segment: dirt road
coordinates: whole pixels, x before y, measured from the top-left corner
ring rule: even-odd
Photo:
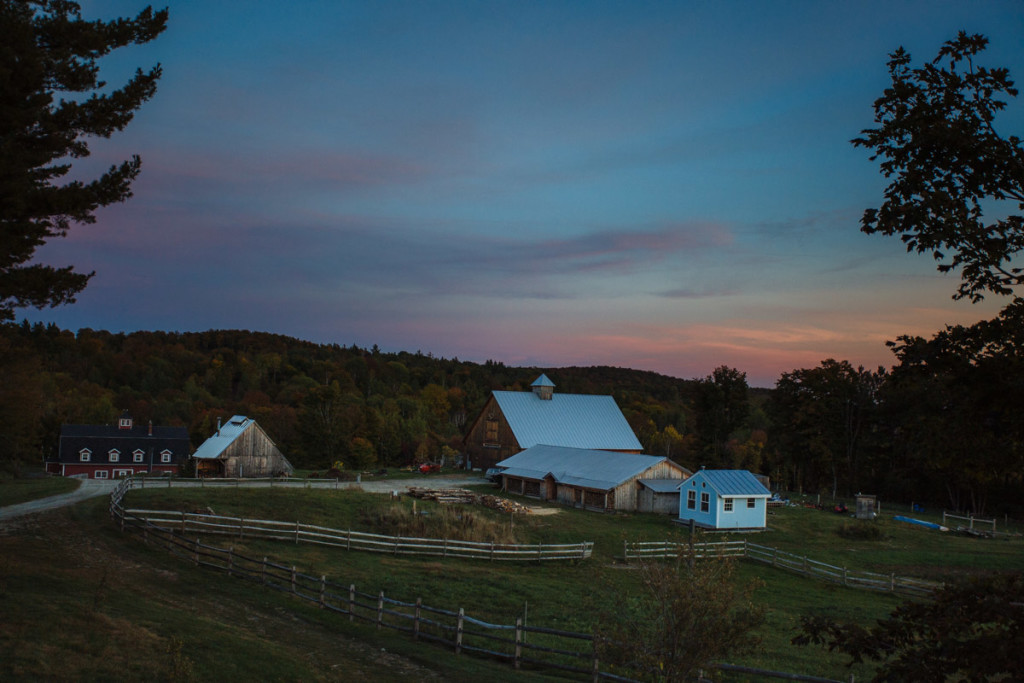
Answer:
[[[0,508],[0,520],[11,519],[25,515],[44,511],[73,504],[89,498],[109,494],[118,483],[114,480],[82,479],[79,488],[72,492],[26,502]]]
[[[117,484],[116,480],[83,479],[78,489],[72,492],[0,508],[0,521],[70,505],[89,498],[109,494]],[[427,476],[413,479],[376,479],[358,482],[342,482],[339,488],[353,488],[357,487],[369,492],[386,493],[393,491],[404,493],[408,487],[441,488],[450,488],[487,483],[486,479],[479,477],[463,477]],[[265,481],[251,484],[255,487],[269,486]],[[316,484],[327,485],[327,481],[319,480]]]

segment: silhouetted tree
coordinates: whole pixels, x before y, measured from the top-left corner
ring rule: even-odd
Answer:
[[[130,198],[130,186],[140,169],[140,159],[136,155],[90,182],[62,181],[72,168],[71,160],[89,156],[88,137],[108,137],[128,125],[136,110],[154,94],[161,71],[159,64],[146,73],[139,70],[122,88],[107,92],[99,76],[98,59],[119,47],[151,41],[166,28],[167,11],[144,10],[135,18],[109,21],[83,21],[78,4],[64,0],[0,0],[0,320],[11,320],[15,309],[26,306],[43,307],[71,303],[92,275],[73,272],[73,266],[59,268],[29,263],[38,247],[50,239],[65,236],[72,224],[93,223],[95,209]]]
[[[868,234],[900,235],[908,251],[931,252],[942,273],[962,268],[962,281],[955,298],[982,299],[985,291],[1006,296],[1024,281],[1021,268],[1012,266],[1012,260],[1024,246],[1024,217],[1010,208],[1024,209],[1024,149],[1016,136],[1003,137],[994,126],[995,115],[1007,106],[1002,97],[1018,95],[1006,68],[988,68],[975,64],[974,58],[986,48],[988,39],[961,31],[956,39],[945,43],[934,60],[920,68],[910,68],[911,57],[902,47],[893,52],[888,63],[892,84],[874,104],[876,128],[865,129],[851,144],[874,150],[872,160],[881,158],[881,173],[891,179],[881,208],[865,210],[861,229]],[[1005,218],[985,222],[982,204],[997,215],[1006,214]]]

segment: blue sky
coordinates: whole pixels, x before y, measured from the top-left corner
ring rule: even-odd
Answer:
[[[745,371],[752,386],[772,386],[781,374],[832,357],[871,367],[893,363],[884,341],[993,316],[1003,301],[953,302],[957,276],[938,276],[929,257],[906,254],[898,240],[860,234],[860,213],[880,202],[885,183],[867,152],[848,142],[872,122],[871,104],[887,85],[886,56],[902,44],[920,64],[962,28],[991,38],[984,62],[1024,80],[1024,5],[1017,2],[393,2],[172,2],[168,31],[152,44],[124,50],[103,61],[104,75],[116,84],[138,67],[160,62],[165,70],[156,96],[118,137],[93,144],[93,156],[78,166],[83,177],[136,152],[144,161],[132,201],[100,211],[99,221],[41,249],[38,260],[98,272],[74,306],[25,314],[66,328],[192,330],[235,328],[268,331],[308,339],[519,365],[617,365],[688,378],[705,376],[722,363]],[[141,6],[131,2],[84,2],[87,18],[134,14]],[[1024,134],[1024,103],[1017,99],[997,123],[1007,133]]]

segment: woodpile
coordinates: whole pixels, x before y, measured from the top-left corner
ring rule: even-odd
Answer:
[[[511,500],[488,494],[479,494],[466,489],[456,488],[449,488],[433,489],[421,487],[407,487],[408,494],[418,499],[431,500],[444,504],[470,504],[479,505],[504,512],[517,513],[530,513],[530,508]]]

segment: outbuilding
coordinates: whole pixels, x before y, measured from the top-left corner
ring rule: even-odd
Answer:
[[[748,470],[714,470],[700,469],[680,487],[679,520],[691,521],[701,528],[741,530],[765,528],[767,504],[771,492]]]
[[[252,419],[241,415],[232,417],[223,427],[218,421],[217,431],[202,444],[192,456],[195,462],[196,476],[205,477],[257,478],[292,474],[293,467],[262,428]]]
[[[544,445],[536,445],[499,462],[503,489],[507,492],[594,510],[637,511],[639,507],[641,480],[650,481],[658,479],[670,480],[678,484],[687,476],[688,471],[667,458],[642,454],[624,453]]]

